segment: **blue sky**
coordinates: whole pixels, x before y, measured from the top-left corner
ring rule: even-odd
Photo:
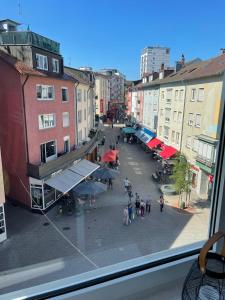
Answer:
[[[184,53],[187,60],[197,57],[205,59],[218,55],[221,47],[225,47],[225,0],[204,1],[200,0],[179,1],[175,0],[147,1],[121,0],[66,0],[62,1],[56,0],[0,0],[0,19],[10,18],[22,22],[25,29],[28,23],[31,30],[48,37],[61,43],[61,50],[65,63],[75,67],[86,66],[91,66],[95,69],[106,68],[117,68],[126,75],[127,79],[139,79],[139,63],[141,49],[149,45],[157,45],[171,47],[171,66]],[[18,3],[22,4],[19,10]]]

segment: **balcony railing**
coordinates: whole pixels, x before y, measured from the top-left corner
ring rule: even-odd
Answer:
[[[76,160],[84,158],[93,148],[97,143],[101,136],[101,131],[99,130],[98,129],[94,137],[88,142],[80,148],[74,150],[56,158],[56,159],[50,161],[46,163],[36,164],[38,165],[32,164],[28,164],[28,176],[38,179],[42,179],[52,174],[53,173],[66,168],[70,166]]]
[[[212,168],[216,165],[215,164],[213,161],[203,157],[199,155],[198,154],[195,158],[197,162],[199,162],[205,165],[210,168]]]
[[[59,43],[35,33],[30,31],[13,31],[11,32],[5,32],[1,33],[2,41],[1,43],[4,45],[29,45],[33,46],[53,52],[57,54],[60,54],[60,45]]]

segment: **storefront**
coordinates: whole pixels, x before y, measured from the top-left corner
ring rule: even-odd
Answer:
[[[61,170],[51,175],[50,177],[40,180],[30,177],[29,178],[30,186],[31,204],[31,208],[35,210],[45,210],[48,208],[60,198],[62,197],[62,195],[68,192],[86,178],[91,175],[94,171],[100,167],[100,166],[89,161],[85,159],[76,161],[68,168],[64,170]]]

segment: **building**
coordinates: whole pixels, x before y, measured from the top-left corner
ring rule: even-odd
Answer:
[[[149,74],[153,73],[154,72],[159,72],[160,68],[163,63],[165,68],[168,68],[170,64],[170,49],[166,47],[145,47],[142,51],[141,55],[140,64],[140,77],[142,78],[144,74],[148,73]]]
[[[117,111],[122,110],[124,107],[124,100],[125,90],[124,88],[125,76],[120,72],[116,69],[104,69],[99,72],[107,76],[108,76],[110,83],[110,96],[109,109],[115,110],[116,111],[115,114],[117,114]]]
[[[72,77],[76,82],[75,89],[76,97],[75,106],[76,114],[76,118],[77,122],[75,127],[77,140],[76,141],[77,144],[80,145],[90,140],[90,132],[95,126],[95,93],[94,91],[95,81],[93,72],[91,70],[83,69],[82,70],[68,67],[64,67],[64,70],[67,75]]]
[[[96,115],[101,116],[106,116],[108,109],[108,105],[110,101],[110,82],[109,77],[100,73],[96,72],[95,73],[95,99],[96,111]]]
[[[98,132],[94,130],[89,141],[81,147],[77,148],[76,121],[76,89],[79,82],[64,72],[62,58],[59,52],[59,44],[46,38],[30,32],[4,31],[1,35],[2,42],[0,56],[0,70],[1,88],[0,101],[1,105],[0,116],[0,142],[2,149],[3,168],[9,183],[9,189],[5,192],[8,198],[19,202],[23,205],[34,210],[46,210],[65,193],[70,190],[98,167],[87,160],[96,161]],[[88,119],[92,128],[94,124],[94,112],[92,104],[90,111],[91,115]],[[93,84],[92,86],[90,98],[94,101]],[[91,83],[94,79],[90,73],[89,80]],[[24,57],[24,61],[18,60]]]
[[[159,109],[157,135],[165,144],[174,147],[177,151],[181,151],[186,157],[191,166],[192,176],[191,174],[192,188],[199,195],[206,198],[210,189],[214,172],[215,160],[215,155],[218,142],[219,128],[218,129],[219,119],[219,113],[223,99],[223,80],[225,65],[225,53],[215,58],[205,61],[195,60],[189,63],[185,64],[175,72],[160,81]]]
[[[2,167],[1,150],[0,153],[0,242],[4,241],[7,237],[6,230],[5,213],[4,209],[5,197],[5,192],[3,180],[3,171]]]

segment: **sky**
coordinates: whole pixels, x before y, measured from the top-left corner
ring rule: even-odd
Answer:
[[[165,46],[171,49],[170,65],[174,66],[176,60],[180,59],[182,52],[187,61],[197,57],[204,59],[219,55],[220,48],[225,48],[225,0],[191,0],[187,1],[169,0],[149,0],[143,1],[131,0],[8,0],[0,0],[0,19],[10,18],[22,23],[21,28],[26,29],[29,23],[30,30],[61,43],[61,53],[64,58],[64,64],[73,67],[90,66],[95,70],[106,68],[116,68],[124,74],[129,81],[139,79],[140,59],[141,50],[147,46]]]

